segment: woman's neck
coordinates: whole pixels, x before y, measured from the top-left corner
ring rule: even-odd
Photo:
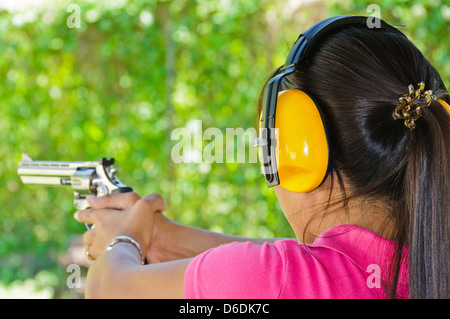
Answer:
[[[333,183],[334,187],[330,197],[330,190],[331,182],[328,180],[317,189],[309,193],[295,193],[285,190],[275,189],[283,210],[287,219],[296,235],[297,239],[303,243],[312,243],[316,237],[325,231],[336,226],[347,224],[356,225],[368,229],[385,238],[392,239],[393,235],[394,226],[392,221],[389,217],[389,208],[385,203],[372,200],[357,198],[352,198],[348,199],[347,205],[344,205],[343,196],[340,188],[336,186],[339,183]]]

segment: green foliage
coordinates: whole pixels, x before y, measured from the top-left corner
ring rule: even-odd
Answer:
[[[174,164],[169,155],[176,141],[171,140],[171,131],[196,119],[202,120],[203,128],[217,127],[225,134],[226,128],[255,128],[257,99],[264,81],[274,68],[283,63],[290,46],[301,30],[330,15],[348,13],[367,15],[366,9],[370,1],[313,2],[299,6],[266,0],[213,1],[209,0],[145,1],[77,1],[81,14],[80,29],[67,27],[69,2],[53,2],[21,12],[0,11],[0,77],[2,81],[0,88],[0,208],[0,284],[7,285],[13,282],[36,278],[38,285],[49,285],[54,296],[70,297],[65,284],[67,274],[58,259],[67,251],[70,237],[84,232],[84,226],[73,220],[73,195],[69,190],[24,186],[16,174],[22,151],[39,160],[94,160],[114,156],[120,169],[119,178],[142,195],[159,191],[168,203],[167,215],[178,222],[236,235],[262,237],[294,236],[280,209],[273,191],[266,188],[257,163]],[[386,0],[380,3],[382,18],[391,23],[405,24],[404,30],[441,72],[443,79],[448,83],[450,72],[448,61],[449,43],[445,41],[450,9],[438,1],[433,2]]]

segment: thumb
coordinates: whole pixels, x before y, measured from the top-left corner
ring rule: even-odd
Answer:
[[[86,199],[91,208],[98,209],[117,209],[121,210],[126,209],[135,204],[140,198],[139,194],[132,192],[126,192],[128,193],[123,193],[109,194],[98,197],[90,195],[86,197]]]
[[[157,212],[161,212],[166,210],[167,207],[166,206],[163,198],[160,194],[156,193],[153,193],[142,198],[142,200],[151,204],[152,206],[153,211]]]

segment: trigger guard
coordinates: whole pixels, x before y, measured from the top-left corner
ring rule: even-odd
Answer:
[[[84,210],[90,208],[90,207],[87,203],[86,199],[84,198],[76,198],[74,199],[75,207],[79,210]],[[92,225],[85,223],[86,228],[88,231],[93,229],[95,225]]]

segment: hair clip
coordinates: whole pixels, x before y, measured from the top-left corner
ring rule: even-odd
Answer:
[[[422,108],[427,107],[431,104],[432,99],[436,100],[436,96],[434,95],[432,90],[424,91],[425,84],[423,81],[418,84],[419,86],[418,90],[414,90],[413,84],[408,86],[408,94],[404,94],[399,97],[399,105],[397,105],[394,111],[394,114],[397,119],[404,119],[405,126],[412,130],[415,129],[416,125],[415,123],[419,118],[423,116]]]

